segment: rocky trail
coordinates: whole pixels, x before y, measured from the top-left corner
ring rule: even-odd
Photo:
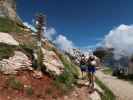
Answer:
[[[99,71],[97,71],[96,75],[105,85],[109,87],[109,90],[110,88],[112,92],[116,95],[117,99],[118,100],[133,100],[133,84],[130,83],[126,81],[118,79],[115,77],[109,75],[105,75],[100,69]]]
[[[90,92],[91,90],[88,85],[88,81],[87,80],[83,80],[79,79],[77,83],[77,85],[72,92],[71,92],[66,96],[63,97],[63,99],[58,99],[61,100],[101,100],[99,93],[98,92],[99,88],[95,83],[95,88],[93,92],[91,94]]]
[[[86,76],[85,75],[83,80],[82,77],[81,73],[80,72],[79,79],[77,80],[77,84],[73,90],[73,92],[72,90],[69,94],[68,92],[68,95],[62,96],[64,97],[58,100],[101,100],[100,94],[98,93],[103,93],[104,92],[96,83],[94,86],[94,91],[93,92],[89,92],[92,91],[90,87],[89,86],[89,82]]]

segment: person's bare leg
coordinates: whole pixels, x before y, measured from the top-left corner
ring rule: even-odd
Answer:
[[[82,80],[83,78],[83,70],[82,72]]]
[[[92,72],[92,89],[94,89],[94,74]]]
[[[84,71],[85,75],[85,80],[87,76],[87,75],[86,71],[85,73]]]
[[[92,93],[93,91],[93,75],[91,71],[90,74],[90,86],[89,91],[90,89],[89,93]]]
[[[86,74],[83,70],[83,79],[85,79]]]
[[[89,86],[90,88],[91,82],[91,76],[90,71],[88,74]]]
[[[93,88],[93,73],[91,73],[91,88]]]

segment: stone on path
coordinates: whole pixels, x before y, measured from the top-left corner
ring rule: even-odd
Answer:
[[[34,70],[33,77],[37,79],[41,79],[43,76],[42,72],[40,71],[35,71]]]
[[[100,88],[95,82],[94,87],[96,89],[98,89],[96,90],[102,94],[104,94],[104,90],[102,88],[101,90],[101,86]]]
[[[91,100],[101,100],[101,98],[99,92],[103,94],[104,92],[95,82],[94,87],[96,91],[92,92],[94,93],[88,94],[88,96],[90,99]],[[88,85],[89,87],[89,82],[86,80],[78,80],[77,83],[77,85],[83,86],[87,86],[89,89]]]
[[[90,99],[93,100],[101,100],[101,98],[99,94],[95,91],[89,95]]]

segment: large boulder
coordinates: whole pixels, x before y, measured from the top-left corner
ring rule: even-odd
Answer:
[[[63,73],[64,69],[64,65],[63,64],[57,55],[54,51],[49,51],[45,49],[42,49],[43,54],[44,56],[43,63],[46,67],[46,71],[52,74],[53,75],[57,76]]]
[[[30,59],[29,61],[29,59],[24,53],[19,51],[15,51],[15,55],[14,56],[9,58],[10,59],[4,59],[0,61],[0,71],[4,73],[5,74],[16,74],[18,70],[23,68],[24,69],[28,69],[32,70],[31,67],[32,63]]]
[[[0,32],[0,43],[5,43],[10,45],[14,45],[18,46],[19,44],[10,34],[6,33],[4,33]]]

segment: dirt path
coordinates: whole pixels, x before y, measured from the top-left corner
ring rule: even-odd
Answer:
[[[101,100],[101,98],[99,94],[96,90],[99,90],[98,88],[100,87],[95,84],[95,89],[96,89],[94,92],[90,93],[91,90],[88,85],[89,85],[86,75],[85,73],[84,75],[84,79],[82,79],[82,75],[80,71],[80,68],[79,70],[79,74],[80,73],[78,81],[77,79],[77,84],[72,92],[65,96],[57,100]]]
[[[79,80],[79,83],[78,84],[72,92],[62,98],[58,99],[59,100],[101,100],[100,96],[96,90],[91,93],[90,94],[90,89],[89,89],[87,80]]]
[[[115,77],[109,75],[105,75],[104,72],[103,74],[101,70],[98,70],[96,73],[96,75],[104,84],[110,88],[117,97],[117,100],[133,100],[133,84],[130,83],[126,81],[118,79]]]
[[[79,70],[79,74],[80,73],[78,81],[77,79],[77,84],[72,92],[60,99],[58,100],[101,100],[100,94],[98,93],[99,87],[99,86],[95,84],[95,89],[97,90],[94,90],[91,94],[90,92],[91,90],[88,85],[89,85],[86,75],[85,73],[84,75],[84,79],[82,79],[82,75],[80,71],[80,68]]]
[[[79,87],[81,88],[76,87],[74,91],[60,99],[61,100],[91,100],[90,97],[88,90],[88,88],[86,87]]]

